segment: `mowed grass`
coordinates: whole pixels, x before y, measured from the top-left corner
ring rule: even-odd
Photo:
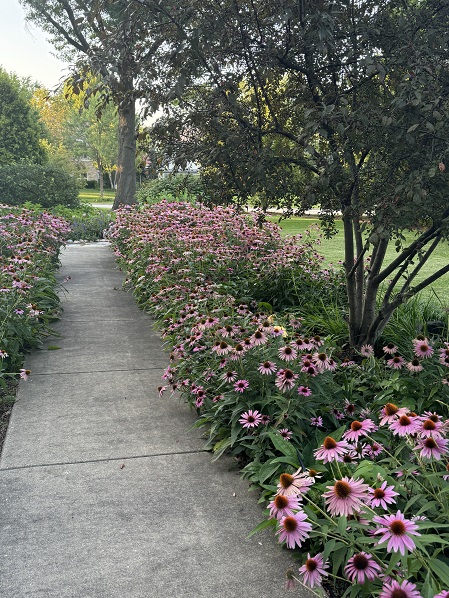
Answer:
[[[338,233],[330,239],[323,238],[318,250],[325,258],[325,263],[337,265],[339,261],[342,261],[344,255],[343,226],[341,221],[337,221],[336,226]],[[416,283],[420,282],[434,272],[448,264],[449,258],[449,244],[443,241],[437,248],[416,279]],[[319,220],[311,218],[292,218],[279,222],[284,234],[303,234],[307,228],[312,225],[319,226]],[[423,291],[424,296],[436,296],[441,303],[445,306],[449,306],[449,272]],[[397,255],[393,242],[388,249],[386,259],[386,264],[391,262]],[[413,233],[408,233],[406,236],[408,242],[412,242],[414,238]],[[268,219],[273,222],[278,222],[279,218],[271,215]]]
[[[115,195],[115,190],[105,189],[103,194],[103,198],[100,197],[100,193],[98,189],[81,189],[79,193],[79,199],[86,202],[91,203],[112,203],[114,199]]]

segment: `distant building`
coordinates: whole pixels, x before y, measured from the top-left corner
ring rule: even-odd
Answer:
[[[164,169],[159,171],[159,176],[163,178],[167,177],[173,174],[182,174],[199,175],[199,166],[192,162],[188,162],[186,168],[181,170],[176,168],[173,163],[169,163]]]

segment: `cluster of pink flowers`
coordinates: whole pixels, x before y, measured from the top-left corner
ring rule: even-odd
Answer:
[[[140,302],[160,320],[164,338],[170,347],[170,366],[165,370],[160,395],[168,388],[179,391],[199,411],[204,422],[214,422],[210,445],[237,447],[240,438],[251,451],[252,442],[260,465],[266,448],[272,456],[275,450],[296,462],[303,444],[308,444],[308,464],[320,471],[299,469],[294,473],[282,473],[277,490],[268,506],[279,541],[290,548],[315,546],[298,572],[303,582],[313,589],[334,573],[326,560],[328,552],[315,544],[319,534],[310,511],[333,527],[344,516],[355,542],[341,566],[341,573],[349,584],[373,583],[373,594],[382,598],[419,598],[415,577],[406,580],[406,565],[425,540],[419,520],[411,516],[402,488],[409,483],[414,485],[418,475],[404,460],[419,468],[430,467],[439,480],[449,479],[444,462],[449,453],[448,422],[431,410],[422,409],[420,414],[389,401],[379,410],[377,397],[366,400],[364,410],[349,402],[341,387],[350,388],[351,377],[364,377],[370,366],[382,382],[382,391],[388,386],[388,378],[405,378],[410,389],[432,369],[435,398],[448,394],[449,375],[441,375],[449,364],[449,342],[439,347],[423,336],[415,338],[410,351],[401,356],[394,342],[384,345],[384,359],[376,359],[372,345],[362,346],[359,357],[338,360],[332,347],[321,336],[299,332],[304,323],[294,313],[277,315],[248,298],[238,301],[250,288],[274,275],[278,268],[301,267],[305,276],[318,277],[320,260],[309,243],[296,238],[284,243],[276,226],[256,227],[250,215],[237,215],[228,208],[205,209],[183,204],[162,203],[150,209],[121,211],[110,235],[117,257],[127,270],[128,280]],[[390,460],[378,477],[363,474],[363,469],[379,460]],[[404,558],[398,571],[388,572],[389,559]],[[394,401],[399,382],[385,400]],[[408,395],[410,405],[423,404]],[[394,456],[400,448],[402,462]],[[335,432],[344,419],[346,427]],[[240,279],[246,281],[242,291]]]
[[[279,479],[278,490],[269,505],[270,517],[278,520],[277,534],[280,542],[284,542],[289,548],[300,547],[310,536],[313,526],[302,506],[318,474],[312,470],[305,472],[300,469],[292,474],[283,473]],[[393,502],[392,498],[398,494],[384,483],[378,489],[371,488],[361,480],[344,477],[330,486],[323,496],[331,516],[369,516],[363,506],[370,504],[374,507]],[[412,536],[419,536],[418,525],[413,521],[406,518],[398,509],[394,515],[371,516],[372,523],[377,524],[375,528],[367,528],[367,535],[380,536],[376,546],[386,545],[387,552],[398,552],[404,556],[408,551],[412,552],[416,548]],[[344,566],[344,572],[349,582],[362,585],[366,582],[384,578],[381,595],[395,598],[394,588],[417,591],[414,584],[404,585],[384,574],[386,567],[377,555],[361,551],[352,555]],[[328,576],[328,563],[323,561],[322,552],[312,557],[308,553],[306,561],[298,570],[304,584],[311,588],[321,586],[322,578]],[[370,498],[370,491],[372,497],[381,495],[376,490],[381,490],[383,499]]]
[[[0,310],[3,315],[0,325],[0,377],[2,368],[8,368],[8,364],[4,363],[7,359],[15,359],[14,353],[18,349],[11,349],[22,342],[19,331],[22,325],[28,329],[27,336],[30,337],[29,329],[38,329],[39,317],[45,312],[33,301],[41,280],[45,278],[46,272],[53,270],[58,253],[66,238],[70,228],[66,221],[46,213],[38,213],[25,209],[13,209],[9,206],[0,205]],[[22,369],[19,374],[24,379],[28,374]],[[10,329],[14,329],[15,341],[11,339]],[[19,323],[13,327],[12,322]]]

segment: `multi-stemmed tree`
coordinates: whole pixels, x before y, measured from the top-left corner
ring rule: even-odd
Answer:
[[[149,0],[135,0],[151,12],[158,6],[173,23],[172,37],[168,39],[160,59],[161,101],[170,107],[154,131],[179,161],[201,156],[201,165],[223,169],[234,177],[234,189],[240,193],[258,188],[270,197],[279,197],[279,179],[295,180],[296,188],[288,193],[298,211],[319,204],[323,221],[331,229],[336,213],[342,213],[345,244],[344,266],[346,271],[350,343],[356,347],[375,341],[396,308],[449,270],[449,263],[418,284],[414,280],[439,243],[449,235],[448,151],[449,144],[449,4],[442,0],[339,0],[258,0],[243,0],[188,2],[192,17],[186,21],[183,7]],[[397,258],[385,266],[386,249],[391,242],[396,244]],[[412,244],[404,245],[403,231],[411,230],[417,234]]]

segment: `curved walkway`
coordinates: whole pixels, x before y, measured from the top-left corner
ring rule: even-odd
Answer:
[[[211,454],[204,452],[198,430],[191,428],[195,418],[186,406],[173,398],[158,396],[161,374],[168,362],[158,335],[152,329],[150,318],[137,308],[131,296],[121,291],[122,275],[116,268],[110,248],[100,244],[72,245],[63,252],[61,278],[70,276],[63,301],[64,315],[55,327],[61,336],[47,339],[42,349],[28,356],[25,366],[33,372],[27,382],[21,381],[0,463],[0,596],[7,598],[274,598],[283,595],[286,569],[292,565],[291,555],[282,550],[270,530],[248,538],[248,533],[263,517],[255,495],[231,467],[232,462],[224,459],[211,463]],[[305,596],[298,587],[292,595]]]

